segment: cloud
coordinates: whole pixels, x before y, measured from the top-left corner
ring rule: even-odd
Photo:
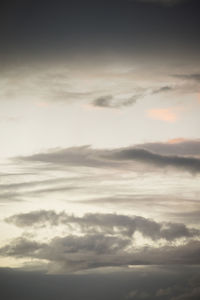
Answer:
[[[40,195],[44,194],[57,192],[66,191],[76,190],[80,188],[77,183],[78,180],[79,182],[79,178],[72,178],[74,179],[68,178],[54,178],[56,179],[36,180],[32,180],[14,183],[10,183],[0,184],[0,202],[17,201],[23,201],[24,197],[27,196],[31,196]],[[13,174],[13,176],[18,176],[19,174]],[[23,176],[24,173],[21,174]],[[25,175],[29,175],[31,174],[27,174]]]
[[[139,93],[137,93],[129,97],[121,96],[115,97],[112,95],[106,95],[99,97],[92,102],[92,105],[99,107],[108,108],[121,108],[130,106],[134,104],[136,104],[137,101],[143,98],[148,95],[152,95],[167,92],[168,92],[174,89],[173,88],[169,86],[164,86],[159,88],[150,90],[151,89],[145,88],[147,89],[143,89],[143,91]]]
[[[182,74],[174,75],[175,77],[186,80],[191,80],[199,82],[200,80],[200,75],[199,73],[196,73],[192,74]]]
[[[18,238],[13,240],[8,244],[0,248],[0,255],[5,257],[26,258],[31,258],[43,261],[44,260],[49,261],[49,269],[54,268],[58,270],[58,272],[67,272],[90,269],[105,267],[118,267],[130,265],[166,265],[173,264],[177,265],[198,264],[200,263],[199,255],[200,247],[200,241],[189,241],[188,243],[175,246],[174,245],[164,246],[158,248],[153,246],[135,247],[131,239],[123,237],[105,235],[100,233],[81,236],[70,235],[62,237],[56,237],[45,243],[41,243],[23,238]]]
[[[190,156],[188,155],[195,156],[200,156],[200,139],[192,139],[194,140],[181,138],[175,138],[177,139],[173,139],[166,141],[168,142],[159,142],[145,143],[136,145],[137,148],[142,148],[153,152],[156,153],[164,155],[177,155]]]
[[[26,300],[53,300],[57,299],[61,300],[70,299],[82,300],[83,298],[89,300],[98,300],[107,299],[108,295],[110,300],[124,300],[131,299],[130,296],[148,294],[148,300],[161,300],[164,298],[156,296],[157,290],[171,290],[171,295],[165,295],[165,300],[172,300],[172,297],[177,297],[186,293],[191,293],[194,289],[199,287],[199,280],[191,285],[191,278],[199,277],[199,267],[167,266],[151,266],[131,268],[109,269],[105,269],[98,272],[85,272],[73,274],[47,274],[42,270],[34,270],[30,271],[31,266],[27,266],[22,269],[0,269],[0,281],[1,295],[2,299],[17,300],[15,299]],[[137,297],[134,299],[146,299]]]
[[[178,120],[178,116],[176,112],[172,109],[171,108],[167,108],[165,109],[152,109],[148,110],[147,114],[150,118],[155,120],[159,120],[172,123]]]
[[[43,210],[39,211],[34,211],[29,213],[14,215],[4,220],[9,223],[12,223],[19,227],[42,226],[48,224],[52,226],[65,225],[72,229],[74,224],[83,234],[95,234],[99,233],[113,235],[119,235],[128,237],[132,237],[135,232],[140,232],[143,236],[154,240],[163,239],[170,241],[182,238],[187,238],[199,236],[200,231],[196,229],[187,227],[182,223],[174,223],[166,222],[158,223],[153,220],[144,218],[139,216],[131,216],[115,214],[93,214],[89,213],[81,217],[66,214],[65,212],[57,213],[54,211],[48,211]]]
[[[177,296],[172,297],[171,300],[196,300],[200,298],[200,287],[195,287],[188,289],[184,292],[181,294]]]
[[[119,169],[124,167],[137,171],[138,165],[142,166],[143,171],[148,170],[148,167],[159,168],[168,168],[170,167],[194,173],[200,172],[200,159],[195,157],[190,156],[168,155],[163,155],[152,152],[144,149],[140,149],[136,147],[117,148],[112,150],[100,149],[93,149],[88,146],[83,146],[79,147],[75,147],[55,150],[47,152],[35,154],[28,156],[19,157],[15,158],[19,161],[24,161],[50,163],[56,165],[80,167],[101,168],[115,168]]]
[[[120,108],[130,106],[136,103],[137,100],[143,97],[143,95],[137,94],[139,95],[134,95],[130,97],[124,98],[116,98],[111,95],[106,95],[98,98],[93,101],[93,105],[98,107],[111,108]]]
[[[156,94],[166,92],[172,91],[174,89],[172,87],[168,86],[163,86],[163,87],[156,89],[152,91],[152,94]]]

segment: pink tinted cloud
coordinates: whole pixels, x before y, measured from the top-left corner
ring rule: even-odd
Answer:
[[[166,108],[164,109],[152,109],[148,110],[147,114],[151,119],[164,121],[167,122],[174,122],[178,120],[178,116],[176,112],[175,112],[173,108]]]
[[[167,143],[172,144],[180,143],[190,141],[188,139],[182,138],[173,138],[175,139],[171,139],[167,141]]]

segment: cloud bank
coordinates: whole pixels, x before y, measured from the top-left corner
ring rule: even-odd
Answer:
[[[144,171],[148,170],[148,167],[155,168],[172,168],[193,173],[200,173],[200,158],[191,156],[159,154],[146,149],[140,148],[133,146],[132,147],[116,148],[112,150],[100,149],[93,149],[88,146],[82,146],[80,147],[75,147],[55,150],[42,153],[35,154],[30,156],[18,157],[17,159],[22,161],[37,162],[50,163],[55,165],[84,167],[97,168],[116,168],[118,169],[127,167],[127,169],[131,169],[137,171],[138,165],[142,166]]]

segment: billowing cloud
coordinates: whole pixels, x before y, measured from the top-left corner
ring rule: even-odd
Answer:
[[[25,238],[18,238],[12,241],[8,244],[0,248],[0,256],[23,258],[31,258],[48,261],[50,264],[50,268],[54,266],[59,272],[63,271],[67,272],[79,270],[113,266],[118,267],[128,265],[153,265],[178,264],[182,265],[189,264],[199,264],[200,262],[199,256],[200,246],[200,241],[190,241],[187,243],[174,247],[173,245],[163,246],[159,248],[155,247],[146,246],[138,248],[134,246],[131,239],[123,237],[106,235],[98,233],[100,234],[96,234],[80,236],[70,235],[62,237],[56,237],[45,243],[41,243],[29,240]]]
[[[143,236],[153,240],[164,239],[170,241],[184,237],[186,238],[199,236],[200,231],[196,229],[187,227],[182,223],[175,223],[165,222],[159,223],[153,220],[144,218],[139,216],[132,216],[113,214],[93,214],[89,213],[81,217],[66,214],[65,212],[57,213],[54,211],[46,211],[43,210],[39,211],[34,211],[29,213],[14,215],[5,220],[9,223],[13,223],[19,227],[42,226],[46,224],[53,226],[64,225],[69,226],[71,229],[73,225],[79,228],[81,232],[88,234],[91,233],[95,234],[100,233],[112,235],[120,235],[129,237],[133,236],[135,232],[140,232]]]

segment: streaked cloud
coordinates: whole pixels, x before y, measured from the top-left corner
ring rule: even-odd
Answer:
[[[177,155],[166,155],[158,154],[142,148],[133,147],[117,148],[111,150],[103,149],[93,149],[88,146],[82,146],[80,147],[75,147],[63,149],[53,150],[47,152],[34,154],[30,156],[19,157],[15,159],[19,161],[40,162],[46,163],[50,163],[56,165],[74,166],[96,168],[107,168],[111,169],[114,168],[120,169],[126,167],[130,170],[138,171],[137,170],[138,167],[142,167],[144,171],[148,171],[148,167],[161,168],[167,168],[171,167],[176,169],[183,170],[194,173],[200,172],[200,159],[195,157],[189,156],[188,157]],[[138,162],[139,166],[135,164]]]

